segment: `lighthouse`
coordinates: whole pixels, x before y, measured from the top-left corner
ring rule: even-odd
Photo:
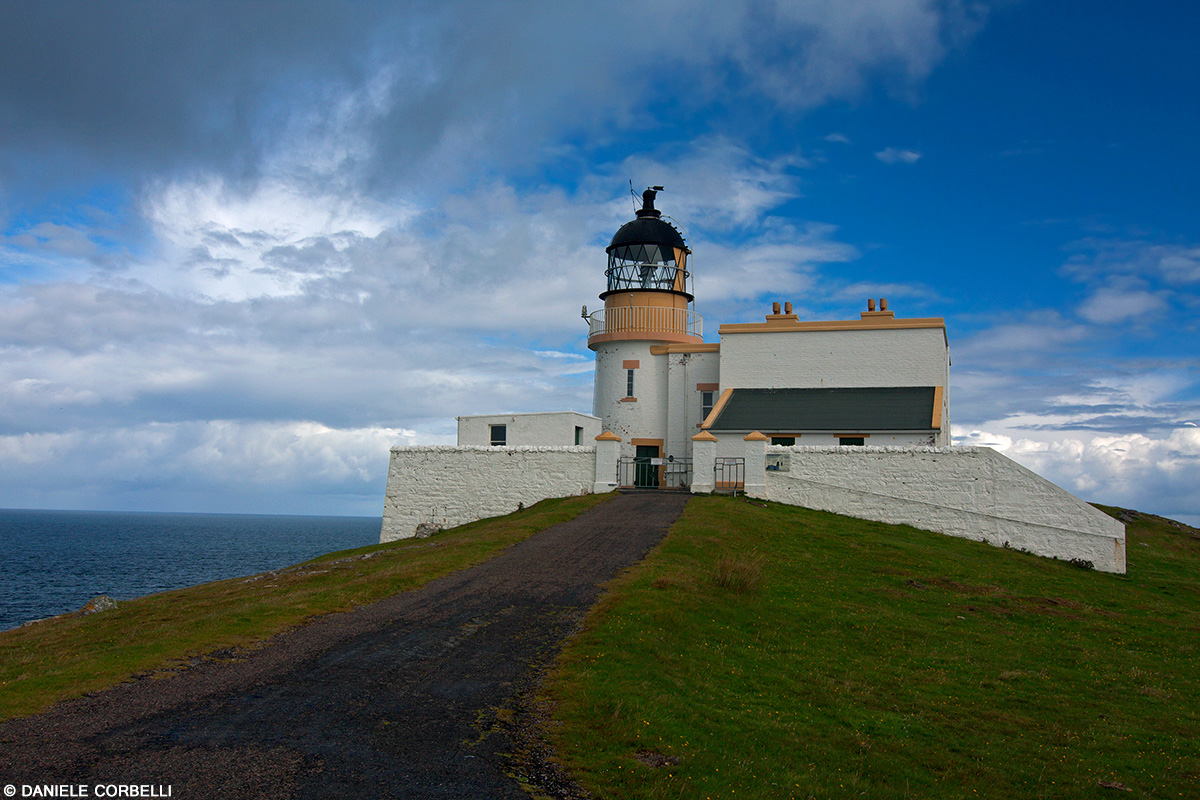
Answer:
[[[686,416],[701,419],[700,399],[689,404],[686,393],[672,390],[671,384],[685,378],[674,367],[686,367],[689,358],[668,358],[672,354],[687,356],[704,347],[701,316],[694,311],[689,269],[690,250],[682,234],[654,205],[660,186],[646,188],[636,218],[619,227],[607,247],[606,289],[599,295],[605,306],[588,316],[589,328],[588,347],[596,353],[593,414],[601,419],[604,430],[622,438],[622,457],[670,461],[689,457],[691,445],[683,423]],[[712,390],[716,389],[714,373]]]

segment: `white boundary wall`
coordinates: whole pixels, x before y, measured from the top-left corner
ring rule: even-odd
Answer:
[[[767,458],[786,453],[790,462],[790,471],[766,471],[765,499],[877,521],[901,524],[1067,560],[1082,559],[1091,562],[1098,571],[1126,573],[1124,525],[1001,454],[987,447],[790,447],[770,447]]]
[[[511,513],[521,504],[527,507],[543,499],[591,493],[594,487],[596,467],[596,448],[591,446],[542,447],[432,446],[393,447],[391,451],[380,542],[413,537],[418,524],[427,523],[450,527],[488,517]]]

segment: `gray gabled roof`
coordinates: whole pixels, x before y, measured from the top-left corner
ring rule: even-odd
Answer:
[[[781,432],[821,431],[851,432],[876,431],[933,431],[935,387],[869,387],[865,388],[841,388],[735,389],[711,425],[710,430]]]

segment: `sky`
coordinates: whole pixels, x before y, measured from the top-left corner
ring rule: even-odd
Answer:
[[[868,297],[886,297],[898,317],[945,317],[953,362],[949,387],[954,444],[988,444],[1089,501],[1131,507],[1200,525],[1200,325],[1200,49],[1193,46],[1200,8],[1186,3],[925,0],[653,2],[74,2],[0,2],[0,507],[381,515],[390,446],[455,442],[455,414],[591,409],[592,360],[579,307],[600,305],[607,240],[634,212],[629,189],[663,184],[657,205],[680,224],[692,249],[696,306],[711,342],[720,323],[760,320],[773,301],[791,301],[803,319],[856,319]]]

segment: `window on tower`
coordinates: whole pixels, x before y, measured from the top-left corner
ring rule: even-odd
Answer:
[[[715,392],[711,391],[701,391],[701,421],[706,420],[713,409]]]
[[[634,369],[627,369],[627,388],[626,397],[634,397]]]

